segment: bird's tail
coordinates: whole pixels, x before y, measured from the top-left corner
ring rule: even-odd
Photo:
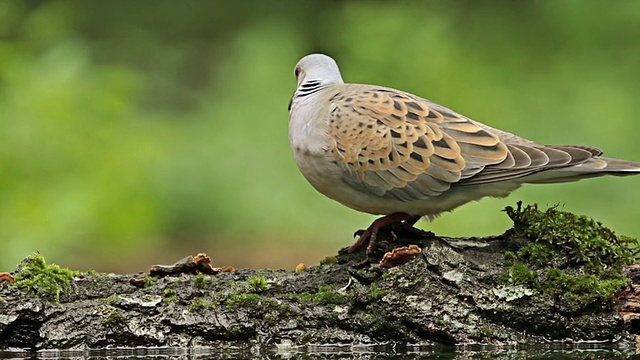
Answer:
[[[567,167],[552,169],[527,176],[521,180],[526,183],[535,183],[539,184],[550,183],[570,182],[588,178],[607,175],[622,176],[635,175],[640,174],[640,163],[621,159],[609,158],[596,156],[581,163]]]

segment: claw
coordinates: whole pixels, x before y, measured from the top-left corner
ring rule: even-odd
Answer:
[[[354,233],[354,236],[360,236],[358,240],[347,250],[351,253],[355,251],[359,248],[366,242],[368,243],[365,254],[370,255],[375,248],[378,233],[379,229],[405,221],[404,222],[409,225],[414,225],[420,218],[420,216],[412,215],[405,213],[394,213],[382,217],[376,220],[365,230],[359,230]]]

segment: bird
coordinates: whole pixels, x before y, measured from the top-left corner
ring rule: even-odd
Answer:
[[[593,146],[571,145],[542,145],[514,134],[485,125],[429,100],[407,92],[377,85],[345,83],[335,59],[323,54],[310,54],[302,58],[294,67],[297,86],[289,105],[289,141],[299,170],[311,185],[322,194],[354,210],[375,215],[382,215],[367,228],[356,233],[360,238],[347,249],[351,253],[367,243],[366,254],[372,253],[380,229],[402,222],[413,226],[421,217],[430,221],[439,215],[466,203],[486,197],[504,197],[526,183],[542,184],[570,182],[605,175],[631,175],[640,173],[640,162],[604,157],[601,150]]]

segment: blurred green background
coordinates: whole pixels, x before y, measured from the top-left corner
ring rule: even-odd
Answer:
[[[206,251],[218,266],[292,268],[301,261],[310,265],[352,243],[354,230],[368,226],[375,217],[355,212],[316,193],[297,170],[287,141],[288,103],[295,86],[293,67],[302,56],[312,52],[324,52],[336,58],[346,81],[380,84],[409,91],[443,104],[478,120],[546,144],[589,144],[601,147],[608,156],[640,160],[640,2],[636,1],[377,1],[42,1],[0,0],[0,271],[10,271],[24,257],[37,249],[51,262],[81,270],[128,272],[148,270],[151,264],[170,263],[189,254]],[[560,203],[565,210],[592,216],[619,233],[639,237],[640,177],[597,179],[562,185],[528,185],[506,199],[487,199],[464,207],[421,226],[447,236],[500,234],[511,225],[500,209],[519,200],[544,206]]]

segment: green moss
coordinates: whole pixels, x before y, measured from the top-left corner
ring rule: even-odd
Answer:
[[[200,298],[194,298],[191,303],[188,307],[189,310],[195,312],[206,308],[211,307],[211,304],[206,302],[204,299]]]
[[[326,273],[326,272],[330,267],[331,266],[327,264],[323,265],[322,264],[314,268],[314,272],[317,274],[322,274]]]
[[[530,269],[527,264],[518,262],[513,264],[500,278],[500,282],[504,284],[507,283],[511,285],[527,285],[533,288],[536,288],[538,284],[537,281],[538,273],[535,271]]]
[[[19,271],[15,278],[16,280],[14,284],[21,290],[51,301],[55,303],[59,303],[60,291],[71,289],[70,285],[79,273],[66,268],[62,268],[55,264],[47,265],[43,257],[39,253],[35,253],[22,261]]]
[[[163,291],[164,297],[162,301],[167,303],[172,302],[178,302],[179,300],[176,295],[176,294],[175,290],[171,289],[166,289]]]
[[[515,264],[516,256],[512,251],[505,251],[504,254],[504,259],[503,259],[505,267],[506,266],[511,266]]]
[[[263,317],[263,321],[268,324],[272,324],[272,325],[277,323],[278,317],[276,314],[267,314]]]
[[[348,302],[348,297],[344,295],[339,293],[330,287],[325,285],[319,287],[317,294],[313,295],[313,302],[320,305],[340,304],[344,304]]]
[[[335,256],[328,256],[321,260],[320,261],[320,265],[325,265],[333,263],[337,261],[337,257]]]
[[[370,286],[370,294],[371,298],[373,301],[378,300],[387,295],[391,291],[384,289],[382,289],[378,288],[376,284],[372,283]]]
[[[623,273],[625,266],[636,261],[638,250],[635,246],[635,240],[620,236],[593,219],[561,211],[554,206],[542,212],[535,205],[522,208],[519,202],[517,209],[508,206],[505,210],[514,223],[514,228],[509,232],[511,243],[509,250],[504,252],[505,273],[499,278],[502,285],[523,285],[551,298],[562,311],[575,312],[581,311],[589,307],[608,306],[613,304],[614,295],[622,289],[628,282],[627,276]],[[518,248],[516,244],[522,244],[524,239],[525,245]]]
[[[568,274],[557,268],[552,268],[547,271],[545,275],[545,286],[547,293],[562,300],[565,307],[568,311],[575,312],[581,310],[584,304],[594,304],[612,302],[614,299],[613,295],[618,292],[626,285],[628,281],[627,277],[620,277],[615,274],[584,274],[580,276],[576,276]]]
[[[286,301],[276,300],[256,294],[230,294],[226,302],[226,307],[231,310],[232,309],[249,311],[253,313],[255,317],[262,317],[264,321],[274,324],[280,317],[286,317],[290,318],[298,314],[298,311],[288,304]]]
[[[247,286],[248,284],[249,291],[253,293],[262,293],[266,292],[269,288],[269,285],[268,285],[266,280],[262,277],[251,277],[248,281]]]
[[[556,206],[543,211],[538,210],[537,205],[528,205],[523,209],[519,203],[517,210],[507,206],[505,210],[514,223],[513,233],[511,234],[513,239],[525,237],[534,241],[519,249],[517,253],[518,257],[526,259],[533,264],[540,266],[550,265],[556,267],[583,265],[590,269],[600,269],[604,267],[613,266],[620,269],[625,265],[633,263],[637,255],[636,240],[622,236],[616,236],[614,232],[593,219],[558,210]]]
[[[234,336],[238,338],[243,338],[241,337],[245,334],[240,326],[234,326],[230,328],[230,333]]]
[[[231,294],[227,300],[226,305],[228,309],[232,309],[240,307],[249,307],[253,308],[260,305],[260,295],[254,294]]]
[[[119,311],[114,309],[107,315],[104,321],[105,325],[113,326],[123,322],[124,321],[124,317]]]
[[[84,273],[84,275],[89,276],[96,278],[104,275],[99,275],[95,270],[91,269]]]
[[[200,288],[206,288],[207,286],[211,281],[210,277],[209,276],[202,273],[198,273],[195,277],[193,281],[195,287]]]
[[[175,290],[171,289],[165,289],[163,292],[164,296],[166,297],[171,296],[175,296],[176,294]]]
[[[104,304],[112,305],[116,303],[123,298],[122,297],[122,296],[115,294],[105,298],[99,299],[99,301],[106,303]]]
[[[282,314],[287,316],[288,317],[292,317],[293,315],[298,313],[295,309],[288,304],[288,303],[280,301],[281,302],[274,302],[272,306],[276,310]]]
[[[472,338],[480,340],[489,339],[493,338],[495,334],[495,331],[491,329],[491,328],[485,325],[478,327],[475,332],[471,334]]]
[[[338,301],[349,302],[353,304],[353,305],[362,306],[376,302],[391,292],[384,288],[380,288],[378,284],[374,282],[367,286],[364,285],[360,286],[354,286],[348,297],[344,295],[337,299]]]
[[[390,317],[377,311],[371,307],[367,307],[366,311],[357,313],[355,316],[360,326],[364,329],[366,329],[366,332],[374,335],[387,333],[390,329],[398,327],[390,321]]]
[[[179,302],[179,299],[175,296],[170,296],[168,297],[164,297],[162,300],[162,302],[166,303]]]

